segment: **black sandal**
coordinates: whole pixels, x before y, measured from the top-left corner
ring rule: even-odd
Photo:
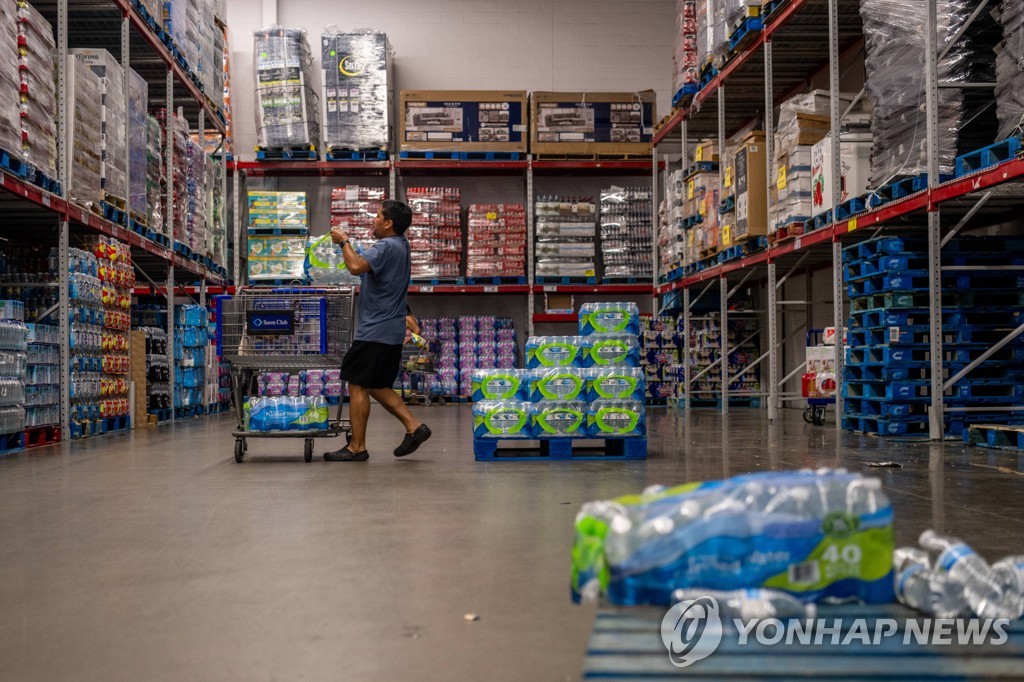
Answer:
[[[357,452],[352,452],[347,445],[345,447],[339,450],[325,453],[323,456],[325,461],[334,462],[357,461],[367,461],[369,457],[367,449]]]
[[[421,424],[413,433],[406,435],[403,441],[394,451],[394,456],[398,457],[402,457],[412,453],[424,442],[430,438],[432,434],[430,429],[425,424]]]

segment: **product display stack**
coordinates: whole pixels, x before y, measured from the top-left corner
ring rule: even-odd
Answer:
[[[803,222],[813,216],[812,191],[812,147],[829,133],[830,125],[830,106],[828,93],[820,90],[796,96],[782,103],[774,139],[773,177],[769,214],[769,226],[776,238],[803,234]],[[849,103],[849,99],[842,99],[840,106],[845,109]]]
[[[4,30],[0,36],[0,89],[9,95],[0,98],[0,149],[19,157],[22,150],[22,123],[18,99],[12,95],[20,90],[20,83],[17,34],[12,30]],[[16,6],[10,2],[5,2],[0,5],[0,21],[4,26],[13,27],[17,24]]]
[[[165,189],[165,172],[162,153],[163,148],[163,132],[161,124],[155,117],[146,115],[146,171],[144,176],[146,191],[146,223],[149,230],[157,234],[166,236],[163,208]]]
[[[207,212],[206,239],[208,253],[216,262],[221,263],[222,253],[227,253],[223,249],[226,238],[226,226],[225,197],[220,190],[225,171],[223,165],[219,159],[207,157],[206,162],[206,178],[205,191]]]
[[[190,418],[203,412],[204,400],[206,356],[209,345],[206,308],[196,305],[178,305],[175,312],[174,343],[175,383],[174,388],[174,406],[176,419]]]
[[[438,353],[435,365],[436,372],[427,379],[428,383],[427,389],[432,396],[457,396],[460,389],[459,380],[460,375],[459,360],[459,339],[456,318],[424,318],[419,320],[421,329],[421,336],[429,341],[437,341]]]
[[[603,457],[632,459],[646,457],[646,427],[644,375],[640,367],[639,344],[640,317],[637,305],[630,303],[594,303],[581,306],[578,336],[554,337],[530,337],[526,344],[526,370],[501,369],[476,371],[472,376],[474,404],[474,450],[477,459],[492,460],[496,458],[496,440],[540,438],[540,456],[558,459],[578,458],[583,452],[574,452],[573,440],[591,438],[603,440]]]
[[[468,283],[524,284],[526,271],[525,252],[526,248],[527,226],[525,207],[521,204],[471,204],[468,211],[467,258],[467,279]]]
[[[146,372],[147,412],[156,417],[158,422],[169,420],[172,407],[170,379],[170,361],[167,345],[167,333],[165,329],[154,327],[142,327],[141,331],[145,332],[146,346]]]
[[[127,108],[129,123],[128,149],[129,153],[129,209],[131,219],[146,224],[147,218],[148,132],[148,82],[133,69],[129,69],[129,86]]]
[[[18,0],[17,5],[17,32],[21,102],[21,148],[24,159],[30,167],[50,180],[56,182],[57,176],[57,143],[56,134],[57,106],[55,81],[53,77],[57,52],[52,27],[34,7],[23,0]]]
[[[663,281],[667,281],[671,273],[690,261],[688,250],[687,232],[684,227],[685,184],[683,180],[687,170],[681,169],[667,174],[663,199],[659,205],[658,253],[659,257],[659,274]]]
[[[1003,33],[1003,41],[996,53],[996,86],[995,91],[996,109],[999,125],[997,139],[1001,140],[1014,136],[1019,137],[1024,136],[1024,68],[1020,68],[1024,61],[1024,6],[1014,0],[1002,0],[1000,15]]]
[[[600,230],[603,283],[626,282],[634,283],[650,281],[652,277],[653,230],[652,225],[652,200],[650,187],[611,187],[600,192]]]
[[[333,188],[331,194],[331,227],[341,227],[354,241],[361,242],[372,238],[371,234],[373,221],[380,208],[381,203],[386,199],[386,190],[382,188],[353,185]]]
[[[458,318],[457,360],[459,388],[458,395],[464,397],[470,396],[472,392],[472,373],[478,369],[513,368],[516,363],[517,350],[516,335],[513,322],[510,318],[500,318],[484,316],[478,317],[469,316]]]
[[[700,0],[676,0],[675,29],[673,64],[673,106],[677,105],[686,97],[694,95],[699,90],[700,68],[698,53],[698,31],[697,8]]]
[[[79,60],[89,65],[100,79],[101,89],[101,187],[104,202],[123,211],[127,206],[126,177],[126,159],[127,141],[124,123],[127,115],[127,103],[123,86],[124,72],[119,62],[107,51],[98,49],[78,48],[69,51]]]
[[[222,360],[217,353],[216,340],[216,307],[212,302],[208,310],[208,321],[207,330],[208,346],[206,350],[204,377],[204,393],[203,402],[207,414],[214,414],[225,410],[231,398],[230,366]]]
[[[719,152],[717,142],[703,141],[697,147],[695,153],[695,164],[689,168],[683,176],[683,210],[686,233],[685,240],[691,256],[690,263],[715,255],[718,251],[720,235],[720,218],[721,178],[719,172]]]
[[[53,324],[33,323],[28,325],[27,367],[25,393],[26,397],[25,408],[26,447],[53,443],[60,439],[60,376],[59,353],[60,337],[59,326]]]
[[[129,416],[131,409],[129,402],[130,348],[129,332],[131,328],[131,299],[135,281],[135,272],[132,265],[130,248],[127,244],[105,237],[94,237],[87,242],[97,261],[97,275],[102,288],[103,317],[100,418],[107,421],[105,430],[120,430],[128,428],[128,420],[108,420]]]
[[[537,282],[564,283],[579,281],[586,283],[596,283],[596,208],[592,197],[540,196],[535,202],[535,278]]]
[[[189,139],[186,143],[187,170],[186,177],[187,203],[184,244],[195,254],[208,257],[210,250],[207,241],[207,218],[208,214],[207,199],[207,174],[208,158],[202,147]]]
[[[306,245],[308,233],[308,218],[305,192],[249,191],[248,196],[248,281],[255,284],[302,283],[307,282],[305,271]]]
[[[721,325],[719,317],[716,313],[701,317],[691,317],[690,348],[690,359],[692,386],[692,396],[685,396],[685,386],[677,392],[677,397],[686,397],[692,406],[711,405],[721,405],[721,366],[716,364],[721,355]],[[750,395],[761,390],[759,367],[747,368],[757,359],[760,339],[759,321],[755,316],[732,316],[729,320],[727,343],[730,351],[727,361],[728,365],[730,401],[731,406],[760,406],[760,399]],[[684,347],[680,340],[679,347]]]
[[[102,148],[103,144],[102,129],[102,100],[103,86],[100,78],[89,64],[75,56],[69,56],[67,63],[68,73],[65,79],[66,97],[70,122],[70,162],[68,166],[68,198],[81,206],[100,213],[101,189],[101,176],[103,169]]]
[[[646,382],[645,398],[648,404],[666,404],[670,401],[685,398],[684,372],[681,357],[683,344],[680,331],[681,319],[676,317],[664,316],[655,318],[645,317],[641,318],[640,353],[640,360]]]
[[[319,135],[319,120],[309,70],[312,58],[304,30],[285,28],[275,26],[254,32],[254,66],[256,97],[256,126],[259,150],[264,152],[289,151],[287,158],[315,159]]]
[[[407,201],[413,212],[412,224],[407,233],[412,255],[412,267],[411,278],[415,281],[423,281],[436,283],[461,281],[461,260],[463,249],[461,218],[461,194],[459,188],[425,187],[409,187],[406,193]]]
[[[344,160],[352,157],[342,152],[379,150],[387,152],[389,146],[393,98],[392,69],[393,52],[386,35],[379,31],[342,32],[332,26],[327,28],[321,37],[323,141],[328,160]]]
[[[20,450],[24,447],[24,431],[26,423],[26,391],[25,384],[28,358],[27,353],[28,331],[24,323],[24,304],[17,300],[0,300],[0,454]]]
[[[187,212],[188,190],[188,123],[173,113],[168,117],[165,109],[161,109],[156,112],[156,117],[162,127],[164,144],[172,144],[172,177],[168,180],[172,181],[173,198],[173,212],[171,230],[167,237],[188,247]],[[161,189],[162,215],[167,216],[167,197],[166,189]]]

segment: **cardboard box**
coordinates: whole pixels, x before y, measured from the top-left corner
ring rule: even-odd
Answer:
[[[742,241],[751,236],[767,235],[768,228],[767,177],[765,134],[761,131],[755,131],[746,136],[736,153],[734,162],[736,200],[735,223],[731,228],[728,238],[723,234],[723,245],[728,246]]]
[[[544,294],[545,312],[549,314],[572,314],[576,312],[574,302],[574,296],[565,294]]]
[[[841,135],[840,141],[841,187],[837,201],[833,193],[832,182],[832,144],[831,137],[827,137],[813,146],[812,153],[812,215],[817,215],[833,209],[835,203],[841,203],[867,192],[869,188],[871,166],[872,136],[868,135]]]
[[[474,151],[527,152],[526,116],[528,94],[524,91],[426,91],[402,90],[400,94],[399,145],[400,151]]]
[[[136,425],[147,424],[148,399],[147,382],[146,335],[145,331],[131,331],[129,340],[130,356],[130,373],[131,381],[134,385],[134,401],[131,407],[131,424]]]
[[[633,93],[585,92],[533,92],[530,97],[530,149],[533,154],[550,155],[650,155],[654,122],[656,118],[654,90]]]

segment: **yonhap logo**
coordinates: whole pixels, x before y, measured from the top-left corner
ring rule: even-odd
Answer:
[[[671,663],[678,668],[686,667],[709,656],[716,651],[721,642],[723,632],[718,603],[715,598],[705,596],[689,601],[680,602],[671,607],[663,618],[661,626],[661,635],[663,643],[668,650]]]

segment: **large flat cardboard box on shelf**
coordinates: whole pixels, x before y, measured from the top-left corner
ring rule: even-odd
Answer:
[[[530,96],[530,150],[534,155],[605,156],[651,155],[653,128],[656,114],[654,90],[638,92],[533,92]]]
[[[402,90],[400,94],[399,151],[463,151],[526,152],[528,141],[526,126],[529,94],[525,91],[462,91]]]
[[[745,137],[735,155],[734,167],[735,177],[735,224],[731,227],[730,242],[734,243],[743,242],[747,237],[767,235],[768,230],[768,198],[765,135],[763,131],[754,131]]]

